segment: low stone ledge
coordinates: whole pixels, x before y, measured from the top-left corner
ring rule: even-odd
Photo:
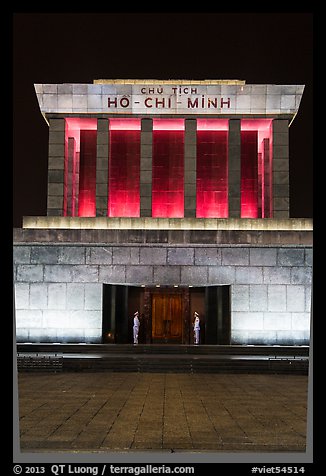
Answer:
[[[313,246],[313,231],[274,231],[268,230],[264,231],[256,230],[169,230],[127,229],[120,230],[104,229],[63,229],[15,228],[13,232],[13,244],[54,244],[81,245],[85,244],[102,245],[133,245],[152,246],[158,243],[162,246],[173,245],[209,246],[226,245],[273,246]]]

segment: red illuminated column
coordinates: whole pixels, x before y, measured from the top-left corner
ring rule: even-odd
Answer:
[[[76,151],[75,151],[74,155],[73,166],[73,174],[72,195],[72,202],[73,200],[72,209],[72,216],[78,216],[78,210],[79,188],[79,179],[80,157],[80,153]]]
[[[257,131],[249,131],[245,130],[241,132],[241,218],[258,218],[258,135]]]
[[[260,219],[262,216],[262,208],[264,205],[264,200],[263,191],[264,187],[263,164],[263,154],[258,152],[258,184],[257,188],[258,188],[257,192],[258,198],[257,196],[258,213],[257,215]]]
[[[223,130],[198,130],[197,135],[197,217],[204,218],[228,218],[227,162],[228,140],[227,138],[228,132]]]
[[[159,129],[153,129],[153,172],[152,195],[152,217],[179,218],[184,217],[184,130],[163,128]]]
[[[229,218],[240,218],[240,183],[241,177],[240,173],[241,167],[241,121],[238,119],[230,119],[229,122],[228,145],[228,192]]]
[[[100,118],[97,121],[97,145],[96,168],[96,216],[107,216],[108,190],[108,171],[109,149],[109,120]]]
[[[63,207],[62,214],[63,216],[67,216],[68,212],[68,179],[69,171],[68,173],[69,163],[68,142],[67,128],[65,125],[65,139],[64,143],[65,143],[64,149],[65,147],[64,154],[64,171],[63,192]]]
[[[96,217],[96,166],[97,130],[80,130],[80,166],[79,189],[79,199],[78,216],[85,217]]]
[[[140,169],[140,136],[141,134],[140,127],[132,127],[128,128],[128,122],[131,119],[126,119],[124,124],[121,128],[113,126],[114,118],[110,122],[110,142],[109,165],[109,171],[108,216],[113,217],[139,217],[140,213],[139,179]]]

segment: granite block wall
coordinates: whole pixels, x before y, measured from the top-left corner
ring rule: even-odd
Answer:
[[[96,168],[96,216],[107,216],[108,194],[108,167],[109,145],[109,121],[106,119],[97,118],[97,145]]]
[[[197,121],[194,119],[186,119],[185,122],[184,151],[184,217],[196,217],[196,145]]]
[[[17,339],[21,342],[57,342],[61,341],[78,342],[101,342],[103,283],[143,285],[191,285],[196,286],[231,285],[231,338],[233,344],[309,344],[312,270],[312,246],[292,246],[204,245],[174,246],[167,244],[152,245],[146,244],[107,245],[85,244],[57,244],[16,244],[14,248],[14,269]]]
[[[141,146],[140,159],[140,216],[151,217],[152,211],[152,144],[153,120],[145,118],[141,120],[141,141],[140,148]]]
[[[48,171],[48,180],[47,203],[47,216],[62,216],[64,192],[64,175],[65,153],[65,118],[49,119]]]
[[[288,120],[275,119],[273,122],[272,145],[272,186],[273,190],[272,194],[273,200],[273,214],[274,218],[285,218],[289,217],[290,204],[289,203],[289,131],[288,133],[289,124]]]

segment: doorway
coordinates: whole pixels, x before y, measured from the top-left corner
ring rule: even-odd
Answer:
[[[200,314],[200,345],[229,345],[231,338],[231,329],[230,286],[226,285],[194,287],[189,286],[179,287],[166,286],[162,287],[145,286],[147,287],[106,284],[103,284],[102,321],[102,343],[132,344],[133,313],[138,310],[140,314],[140,321],[139,344],[180,344],[190,345],[194,343],[193,322],[194,311]]]
[[[172,294],[164,292],[165,293],[152,293],[152,343],[168,343],[181,344],[183,335],[183,300],[181,294]]]

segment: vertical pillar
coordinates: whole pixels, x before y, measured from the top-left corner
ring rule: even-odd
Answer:
[[[152,217],[152,143],[153,119],[145,118],[141,120],[141,146],[140,157],[140,217]]]
[[[186,119],[185,122],[184,154],[184,217],[196,217],[196,163],[197,131],[197,123],[196,119]]]
[[[67,216],[75,216],[74,211],[74,186],[73,188],[74,180],[74,168],[75,146],[75,140],[72,136],[67,138],[68,143],[67,166],[67,203],[66,208],[67,212]]]
[[[280,119],[274,119],[273,122],[272,147],[272,176],[273,198],[273,218],[289,218],[290,214],[289,201],[289,139],[288,132],[289,134],[288,120]]]
[[[97,146],[96,169],[96,216],[107,216],[108,196],[108,172],[109,150],[109,119],[98,118],[97,123]]]
[[[228,147],[228,192],[229,214],[229,218],[241,218],[241,192],[240,188],[241,180],[241,119],[230,119],[229,122]]]
[[[73,170],[73,193],[72,191],[73,197],[73,215],[71,216],[78,216],[79,193],[79,180],[80,158],[80,152],[76,150],[76,143],[74,140],[74,149]]]
[[[263,147],[264,153],[263,152],[264,168],[264,211],[263,218],[272,218],[272,201],[271,178],[271,164],[270,155],[271,157],[270,150],[270,143],[269,139],[265,138]]]
[[[65,118],[53,119],[52,117],[49,121],[49,145],[48,168],[48,178],[47,201],[47,216],[63,216],[64,186],[65,151]]]
[[[258,153],[258,179],[257,183],[258,197],[257,203],[258,201],[258,218],[262,218],[263,211],[262,208],[264,206],[263,187],[264,183],[263,182],[263,174],[262,176],[263,168],[262,163],[263,159],[263,155],[262,153]]]

